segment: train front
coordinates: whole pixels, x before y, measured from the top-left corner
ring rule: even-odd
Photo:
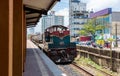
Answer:
[[[71,42],[70,41],[70,35],[69,31],[66,27],[61,26],[57,27],[55,28],[54,26],[54,30],[55,29],[57,30],[52,31],[50,35],[50,42],[48,44],[48,49],[49,47],[48,52],[49,56],[54,62],[59,63],[72,62],[76,56],[76,44]]]

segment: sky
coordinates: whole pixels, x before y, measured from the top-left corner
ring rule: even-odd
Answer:
[[[113,11],[119,11],[120,13],[120,0],[81,0],[81,2],[87,3],[87,9],[85,10],[89,11],[93,9],[94,12],[96,12],[103,9],[108,8],[112,8]],[[64,17],[64,21],[65,19],[64,24],[66,26],[70,25],[69,24],[69,0],[62,0],[56,4],[51,10],[56,11],[56,13],[54,14],[59,15],[63,15]],[[39,21],[40,22],[36,25],[35,30],[36,32],[40,32],[41,30],[41,22]]]

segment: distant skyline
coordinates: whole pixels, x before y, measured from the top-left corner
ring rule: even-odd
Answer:
[[[99,0],[81,0],[79,1],[83,2],[87,4],[87,9],[85,10],[89,11],[93,9],[94,12],[107,8],[112,8],[113,11],[119,11],[120,13],[120,7],[119,9],[120,5],[119,2],[120,4],[120,0],[101,0],[103,1]],[[69,0],[59,0],[61,1],[57,3],[50,11],[56,11],[55,15],[56,14],[57,15],[61,15],[65,16],[64,21],[65,19],[64,25],[67,26],[69,25]],[[35,30],[36,32],[40,32],[41,30],[41,23],[40,22],[36,25]]]

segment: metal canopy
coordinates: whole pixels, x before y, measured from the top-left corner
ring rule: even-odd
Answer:
[[[35,26],[39,20],[39,18],[43,15],[41,14],[47,15],[48,10],[50,10],[54,5],[54,3],[55,5],[57,1],[61,1],[59,0],[23,0],[24,6],[25,15],[26,19],[26,23],[27,27],[35,27]]]

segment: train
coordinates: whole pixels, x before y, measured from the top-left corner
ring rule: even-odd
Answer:
[[[43,43],[42,35],[40,34],[33,34],[35,35],[30,35],[30,38],[29,38],[32,42],[37,43]]]
[[[70,32],[68,28],[64,26],[60,25],[54,25],[52,26],[51,26],[46,29],[45,30],[45,31],[42,36],[43,42],[44,43],[40,44],[42,48],[48,56],[49,57],[56,63],[60,63],[73,62],[73,61],[75,58],[77,54],[76,51],[76,43],[70,41]]]

